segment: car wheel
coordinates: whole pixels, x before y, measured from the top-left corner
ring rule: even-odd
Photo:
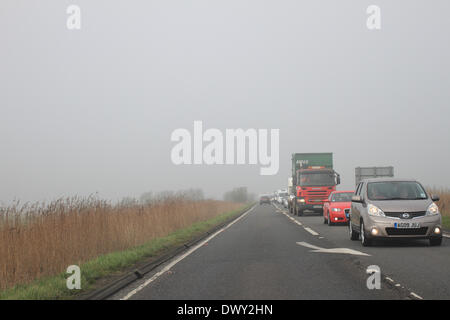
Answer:
[[[360,226],[360,232],[359,237],[360,235],[361,244],[366,247],[369,246],[370,246],[371,242],[370,239],[368,239],[366,235],[363,221],[361,221]]]
[[[354,241],[358,240],[359,239],[359,235],[358,233],[354,231],[353,227],[350,221],[349,222],[349,229],[350,239]]]
[[[330,218],[330,217],[329,213],[327,217],[328,226],[332,226],[333,224]]]
[[[442,243],[442,238],[432,238],[428,241],[430,242],[430,246],[440,246]]]

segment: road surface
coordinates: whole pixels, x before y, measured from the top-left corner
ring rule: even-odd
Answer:
[[[427,240],[384,242],[377,243],[375,247],[364,247],[357,241],[349,241],[347,226],[329,226],[324,224],[321,216],[311,214],[300,217],[290,215],[286,209],[272,205],[258,205],[225,229],[202,242],[198,246],[179,256],[114,295],[112,299],[240,299],[244,300],[261,299],[428,299],[450,299],[450,240],[444,239],[442,247],[429,247]],[[367,283],[369,266],[378,266],[381,271],[380,289],[369,289]]]

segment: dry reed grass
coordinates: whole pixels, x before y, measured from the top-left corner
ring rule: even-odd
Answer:
[[[441,214],[445,217],[450,217],[450,189],[446,188],[428,188],[427,190],[429,194],[439,195],[440,199],[437,203],[441,212]]]
[[[61,273],[70,265],[77,265],[103,254],[128,249],[145,243],[155,238],[165,236],[174,231],[238,208],[243,204],[211,200],[191,201],[181,198],[166,199],[143,205],[136,202],[113,205],[108,202],[91,197],[87,199],[74,197],[55,201],[48,204],[43,203],[27,205],[15,204],[5,208],[0,208],[0,290],[31,281],[44,276]]]

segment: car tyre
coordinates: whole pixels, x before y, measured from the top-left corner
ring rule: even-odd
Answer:
[[[359,235],[358,233],[354,231],[353,227],[350,221],[349,222],[349,229],[350,239],[353,241],[355,241],[359,239]]]
[[[367,238],[367,236],[365,232],[364,223],[365,222],[361,221],[360,226],[360,232],[359,237],[360,235],[361,244],[365,247],[370,246],[371,244],[371,240]]]
[[[333,223],[330,218],[330,217],[329,213],[327,217],[328,226],[332,226],[333,224]]]

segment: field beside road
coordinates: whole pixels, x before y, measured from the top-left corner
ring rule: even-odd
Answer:
[[[440,211],[442,215],[443,225],[447,230],[450,230],[450,190],[445,188],[431,188],[427,191],[431,194],[439,195],[440,197],[440,201],[436,202],[439,207]]]
[[[58,200],[48,204],[15,205],[0,209],[0,291],[0,298],[7,298],[17,292],[26,292],[24,296],[15,297],[41,298],[47,294],[45,285],[52,287],[53,276],[58,276],[58,286],[66,285],[59,280],[69,265],[78,265],[100,259],[90,267],[94,273],[93,278],[103,276],[110,271],[116,271],[145,256],[154,253],[168,245],[175,245],[180,239],[185,240],[221,221],[225,215],[234,213],[244,205],[236,203],[212,200],[192,201],[181,198],[170,198],[144,205],[137,202],[113,205],[106,201],[93,198],[84,199],[76,198]],[[26,287],[32,282],[30,291]],[[36,281],[41,281],[42,287]]]

